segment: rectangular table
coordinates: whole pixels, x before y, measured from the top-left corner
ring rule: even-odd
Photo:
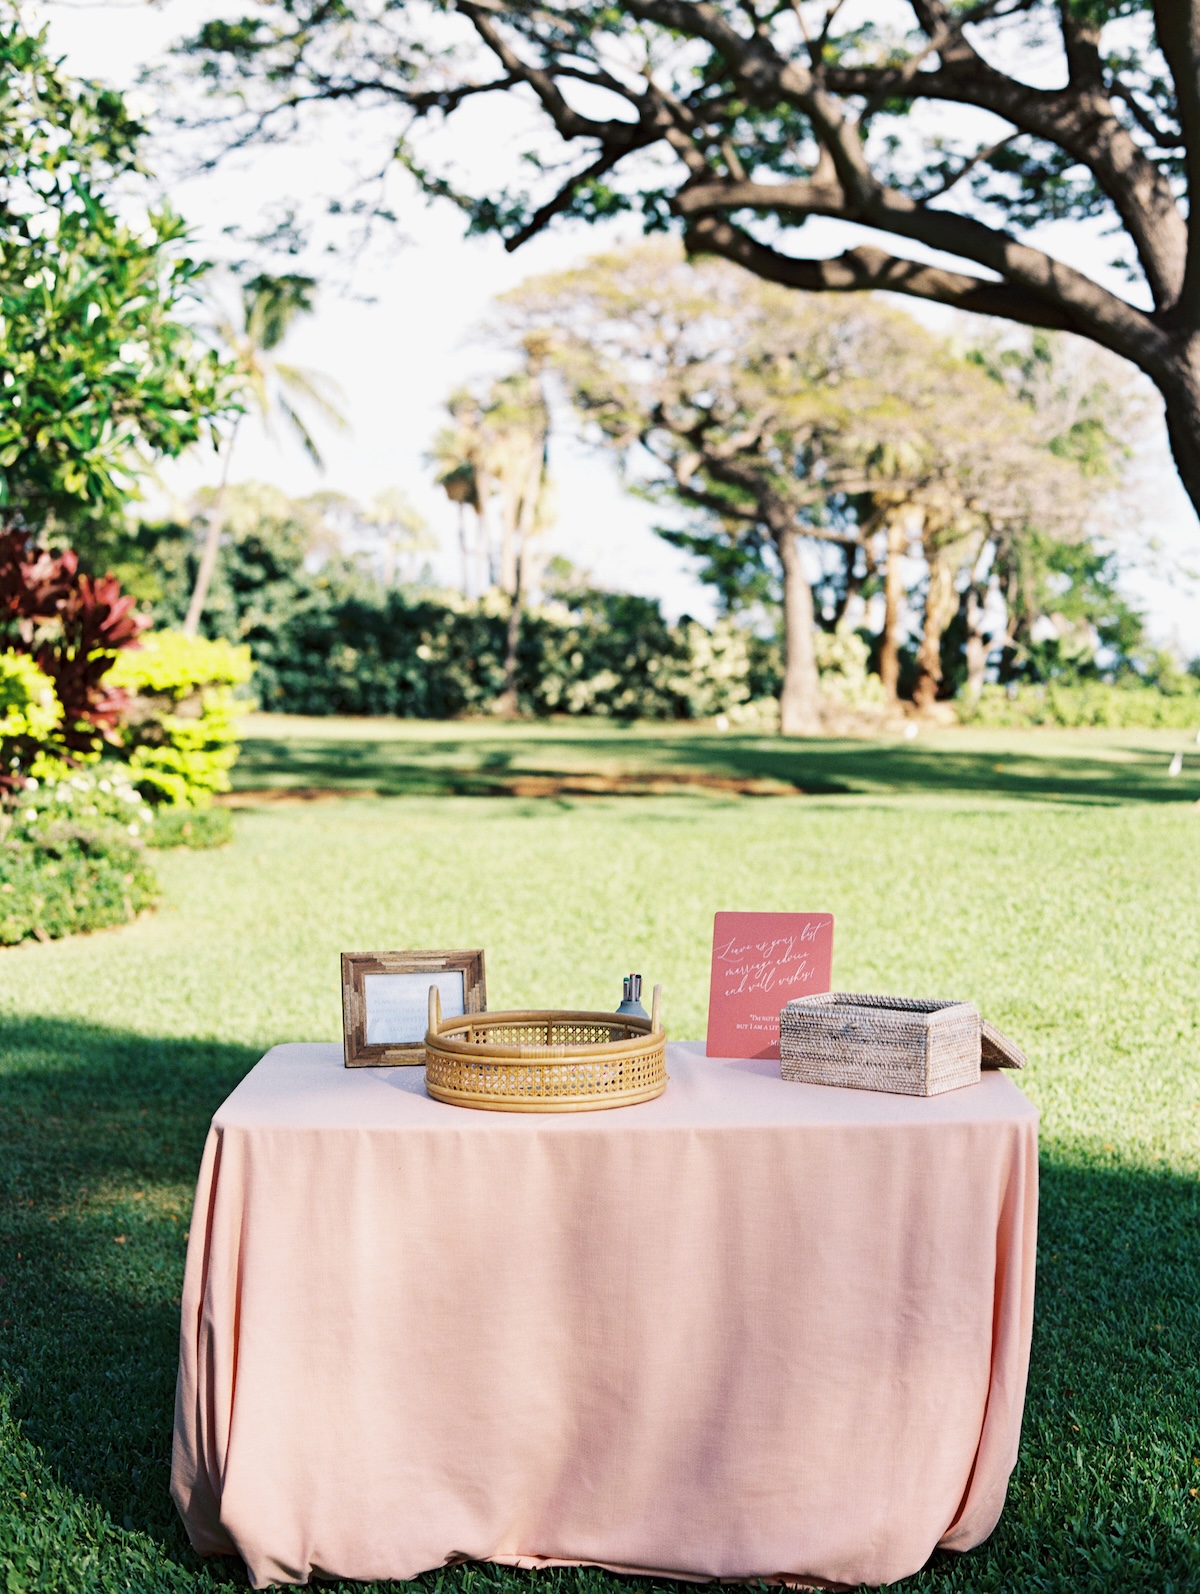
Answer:
[[[1017,1452],[1031,1334],[1037,1203],[1036,1111],[1008,1078],[990,1073],[977,1085],[928,1100],[783,1082],[776,1063],[708,1060],[694,1044],[668,1047],[669,1090],[654,1102],[608,1112],[532,1115],[468,1111],[430,1100],[419,1069],[344,1070],[339,1046],[292,1044],[269,1051],[215,1114],[201,1168],[185,1271],[172,1490],[197,1550],[240,1553],[255,1586],[321,1577],[402,1578],[465,1557],[527,1566],[570,1563],[697,1577],[889,1582],[918,1570],[936,1546],[968,1550],[994,1529]]]

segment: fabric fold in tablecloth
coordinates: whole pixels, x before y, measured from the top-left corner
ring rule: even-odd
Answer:
[[[255,1586],[320,1577],[403,1579],[460,1557],[525,1564],[584,1563],[702,1578],[806,1578],[844,1584],[891,1582],[918,1569],[937,1545],[968,1550],[993,1530],[1017,1453],[1031,1333],[1037,1202],[1036,1111],[1004,1076],[929,1100],[783,1083],[774,1064],[707,1060],[699,1047],[670,1046],[668,1093],[650,1104],[594,1114],[517,1115],[468,1112],[427,1098],[419,1069],[344,1070],[339,1047],[293,1045],[272,1050],[215,1115],[200,1173],[183,1297],[172,1492],[197,1551],[241,1553]]]

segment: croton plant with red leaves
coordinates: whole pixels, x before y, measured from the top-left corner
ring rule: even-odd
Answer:
[[[28,653],[53,683],[64,712],[58,736],[63,757],[93,751],[101,741],[116,741],[116,728],[129,700],[126,691],[103,684],[117,652],[133,644],[149,622],[135,611],[133,598],[122,593],[119,581],[111,576],[94,578],[79,569],[78,557],[71,549],[57,554],[38,547],[31,535],[21,527],[0,531],[0,644]]]

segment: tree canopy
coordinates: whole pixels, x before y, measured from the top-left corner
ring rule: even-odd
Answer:
[[[1200,0],[902,0],[865,9],[824,0],[548,0],[535,6],[520,0],[405,0],[379,8],[349,0],[269,0],[247,16],[207,23],[189,46],[237,139],[281,135],[318,102],[394,110],[385,161],[396,153],[427,191],[455,201],[475,230],[498,230],[513,249],[560,217],[598,218],[633,210],[649,229],[678,228],[692,253],[717,253],[790,288],[838,292],[878,288],[1087,337],[1136,363],[1160,388],[1181,480],[1200,504],[1200,206],[1188,201],[1200,178]],[[470,118],[473,104],[513,98],[537,112],[510,179],[474,189],[457,178],[436,131],[449,118]],[[1090,272],[1047,249],[1042,225],[1067,219],[1089,224],[1130,280],[1122,291],[1103,267]],[[806,254],[792,242],[813,216],[853,224],[868,235],[833,259]]]
[[[44,35],[27,31],[17,10],[6,3],[0,10],[0,380],[0,522],[38,530],[67,524],[79,531],[119,514],[155,455],[177,455],[200,438],[207,423],[236,403],[220,358],[197,337],[188,314],[204,267],[191,253],[182,220],[166,208],[139,214],[138,153],[142,131],[117,93],[70,79],[48,54]]]
[[[977,360],[967,360],[908,316],[871,300],[822,304],[760,281],[719,260],[688,267],[678,247],[663,239],[595,259],[582,268],[535,279],[505,297],[504,310],[519,336],[540,335],[577,408],[598,438],[621,455],[644,492],[684,505],[712,529],[709,551],[773,548],[782,567],[787,661],[780,713],[785,730],[812,730],[818,717],[812,595],[797,541],[838,546],[858,579],[886,566],[894,610],[893,579],[912,542],[928,570],[918,694],[931,702],[941,680],[940,637],[959,606],[962,584],[977,586],[980,612],[989,590],[1027,559],[1027,545],[1083,544],[1097,494],[1107,484],[1098,462],[1110,433],[1090,437],[1088,458],[1097,465],[1090,483],[1059,437],[1076,435],[1062,415],[1049,418]],[[1031,361],[999,352],[991,362],[1005,371],[1027,369]],[[1083,393],[1075,408],[1090,418],[1100,405]],[[886,646],[895,648],[895,612],[886,621]]]

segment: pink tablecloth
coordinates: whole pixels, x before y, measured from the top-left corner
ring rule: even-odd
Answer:
[[[459,1558],[591,1564],[693,1576],[885,1583],[916,1571],[937,1545],[968,1550],[994,1529],[1016,1456],[1030,1344],[1036,1229],[1036,1111],[1003,1075],[929,1101],[782,1082],[777,1064],[709,1061],[698,1046],[671,1046],[669,1091],[655,1102],[608,1112],[548,1116],[471,1112],[431,1101],[418,1069],[344,1070],[336,1045],[286,1045],[271,1050],[216,1113],[200,1171],[183,1300],[172,1492],[198,1551],[241,1553],[255,1585],[323,1576],[402,1579]]]

